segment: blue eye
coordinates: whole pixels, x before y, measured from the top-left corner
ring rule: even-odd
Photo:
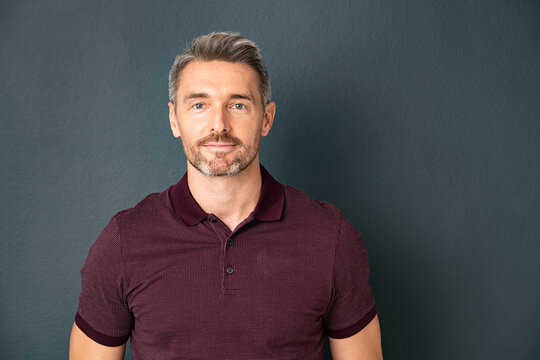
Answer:
[[[193,105],[193,108],[197,110],[199,110],[203,109],[204,105],[205,104],[199,103],[197,103]]]
[[[234,109],[239,110],[245,109],[245,105],[243,104],[238,104],[240,103],[236,104],[233,105]]]

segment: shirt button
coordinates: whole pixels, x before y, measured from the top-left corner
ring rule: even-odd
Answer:
[[[215,223],[217,220],[215,218],[211,217],[209,217],[209,221],[213,223]]]
[[[233,239],[231,238],[230,237],[227,241],[227,247],[229,247],[233,245]]]
[[[230,275],[231,274],[234,272],[234,269],[230,266],[226,268],[226,273]]]

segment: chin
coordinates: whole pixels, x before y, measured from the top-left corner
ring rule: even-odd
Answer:
[[[211,166],[206,163],[202,163],[197,166],[195,166],[201,173],[207,176],[212,177],[216,177],[233,176],[237,175],[244,170],[239,163],[235,163],[227,167],[219,167]]]

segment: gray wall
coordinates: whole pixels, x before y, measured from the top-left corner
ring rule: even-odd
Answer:
[[[1,141],[0,355],[2,359],[65,359],[80,286],[79,270],[96,235],[115,212],[135,204],[148,193],[158,191],[176,182],[186,169],[180,145],[169,132],[167,113],[167,72],[177,51],[195,36],[217,30],[237,30],[260,45],[271,75],[277,110],[274,129],[262,145],[262,161],[277,179],[339,206],[362,234],[370,254],[373,287],[378,303],[385,359],[540,359],[540,6],[538,1],[297,1],[241,1],[3,1],[0,5]]]

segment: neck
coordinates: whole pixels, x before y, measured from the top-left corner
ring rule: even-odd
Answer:
[[[262,185],[262,180],[260,170],[259,160],[257,155],[256,159],[244,170],[237,175],[233,176],[209,177],[201,173],[188,162],[187,166],[188,184],[191,193],[193,197],[205,213],[217,215],[232,231],[253,212],[259,199]]]

